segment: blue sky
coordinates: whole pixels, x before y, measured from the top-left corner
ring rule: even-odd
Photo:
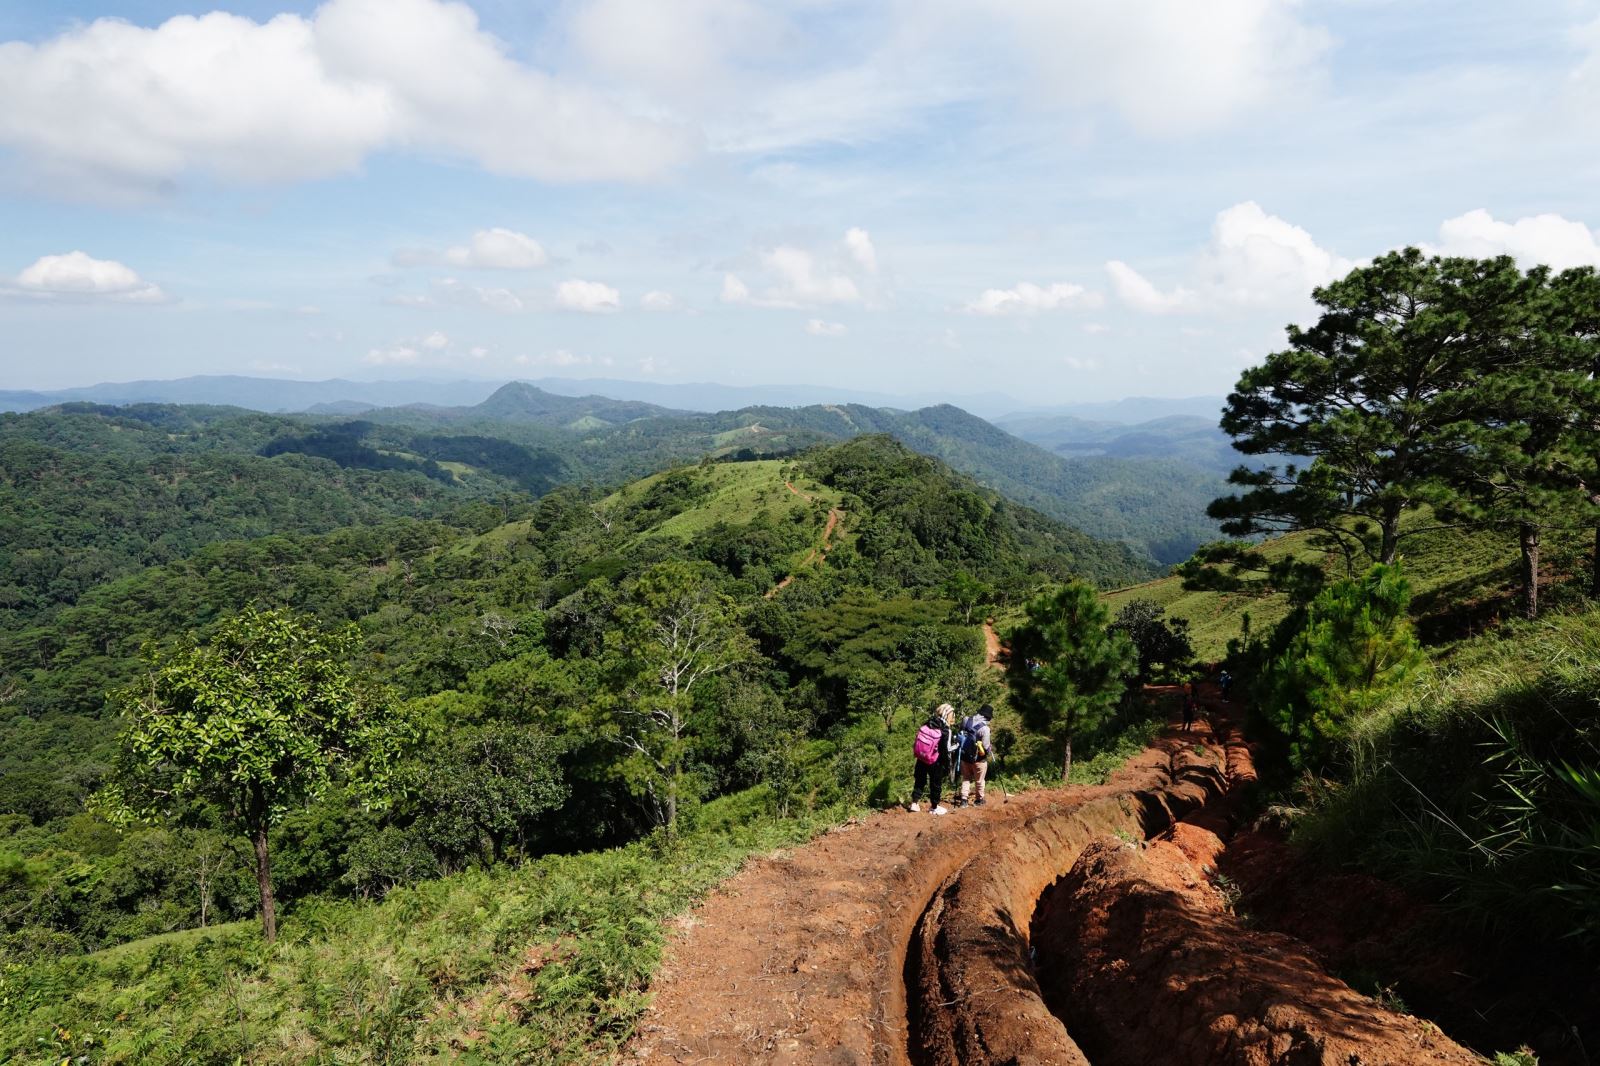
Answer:
[[[1599,261],[1600,4],[1567,0],[1496,3],[1384,0],[1101,0],[790,0],[670,0],[234,2],[225,6],[145,2],[0,6],[0,387],[47,387],[201,373],[325,376],[615,377],[760,383],[807,382],[892,391],[1007,392],[1037,403],[1222,392],[1310,309],[1310,288],[1402,244],[1568,265]]]

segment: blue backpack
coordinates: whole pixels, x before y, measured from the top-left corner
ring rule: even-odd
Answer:
[[[979,738],[976,728],[971,724],[973,720],[969,718],[963,721],[960,731],[960,749],[962,761],[972,762],[983,761],[987,759],[989,753]]]

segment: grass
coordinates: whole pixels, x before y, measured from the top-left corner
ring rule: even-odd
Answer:
[[[843,815],[836,809],[784,821],[767,820],[577,856],[548,857],[515,869],[473,871],[395,891],[380,903],[306,901],[286,914],[278,943],[265,947],[252,922],[152,938],[96,954],[7,966],[0,973],[0,1061],[23,1063],[187,1063],[281,1062],[380,1063],[446,1058],[468,1062],[584,1063],[605,1060],[630,1035],[665,940],[663,922],[687,908],[753,854],[799,844]]]

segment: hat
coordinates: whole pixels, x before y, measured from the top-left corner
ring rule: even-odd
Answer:
[[[994,716],[994,711],[991,705],[987,704],[983,704],[978,710],[976,714],[988,721],[992,720]]]

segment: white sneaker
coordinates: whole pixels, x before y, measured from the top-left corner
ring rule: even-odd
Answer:
[[[933,809],[931,813],[935,815],[944,815],[949,813],[948,809],[941,804]]]
[[[909,806],[909,811],[913,813],[920,812],[920,804],[917,802],[912,802]]]

